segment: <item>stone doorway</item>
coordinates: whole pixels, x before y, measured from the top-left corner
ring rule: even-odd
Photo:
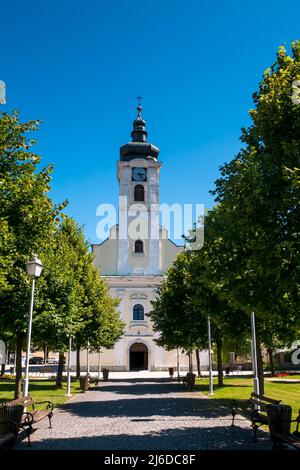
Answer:
[[[146,345],[142,343],[135,343],[130,347],[129,354],[129,360],[130,362],[129,367],[131,371],[146,370],[148,370],[148,349]]]

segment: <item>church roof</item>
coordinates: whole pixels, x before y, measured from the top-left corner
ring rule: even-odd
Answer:
[[[131,133],[132,141],[120,147],[120,161],[129,161],[133,159],[139,158],[143,158],[149,160],[157,160],[159,152],[159,148],[152,144],[147,142],[147,138],[148,134],[146,130],[146,123],[142,116],[142,106],[139,104],[137,108],[138,113],[137,118],[133,122],[133,129]]]

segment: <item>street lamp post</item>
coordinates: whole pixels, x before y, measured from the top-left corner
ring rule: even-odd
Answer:
[[[87,348],[87,375],[90,376],[90,371],[89,356],[89,351],[90,345],[88,341]]]
[[[27,348],[26,353],[25,374],[23,392],[24,397],[28,395],[29,375],[29,362],[31,341],[32,323],[34,296],[35,280],[40,277],[43,269],[43,265],[36,255],[34,255],[33,259],[25,264],[26,268],[27,275],[32,278],[31,292],[30,301],[29,316],[29,320],[27,334]]]
[[[101,374],[101,348],[99,348],[98,363],[98,377],[100,380]]]
[[[208,315],[208,337],[209,355],[209,395],[214,395],[213,386],[212,366],[212,360],[211,341],[211,327],[210,318]]]
[[[251,344],[252,360],[253,376],[254,392],[259,395],[260,391],[259,388],[258,369],[257,352],[256,331],[256,320],[254,311],[252,311],[251,314]],[[253,294],[253,291],[250,291],[250,295],[252,298]]]
[[[71,391],[71,362],[72,344],[72,338],[70,333],[69,338],[69,348],[68,359],[67,382],[67,392],[65,395],[65,396],[70,397],[72,396]]]

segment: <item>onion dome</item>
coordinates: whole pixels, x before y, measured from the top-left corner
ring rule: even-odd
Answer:
[[[144,158],[150,160],[157,160],[159,152],[159,148],[152,144],[147,142],[147,138],[148,134],[146,130],[146,123],[142,117],[142,106],[140,104],[137,106],[137,110],[138,114],[137,117],[133,122],[133,129],[131,133],[132,141],[120,147],[120,161],[128,161],[139,158]]]

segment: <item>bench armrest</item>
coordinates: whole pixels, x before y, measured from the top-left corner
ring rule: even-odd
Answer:
[[[33,414],[29,412],[25,411],[27,412],[23,412],[24,420],[22,424],[28,425],[32,425],[33,421]]]
[[[250,401],[251,400],[236,399],[232,399],[231,401],[231,405],[232,409],[235,408],[239,407],[240,408],[245,409],[245,410],[249,408],[251,404]]]
[[[34,404],[47,404],[46,409],[50,409],[52,412],[54,408],[54,406],[52,402],[47,400],[48,401],[43,401],[37,402],[39,401],[34,401]]]

